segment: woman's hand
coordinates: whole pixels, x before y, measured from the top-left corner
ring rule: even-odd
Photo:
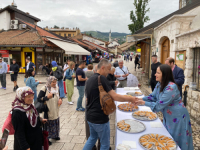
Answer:
[[[30,150],[30,148],[26,149],[29,150]]]
[[[47,119],[42,119],[42,123],[44,124],[47,123]]]
[[[59,99],[58,104],[59,106],[62,105],[62,101],[63,100]]]
[[[135,103],[137,104],[135,105],[145,105],[145,101],[141,98],[138,98]]]
[[[50,92],[47,96],[48,99],[51,99],[53,96],[52,92],[51,94]]]
[[[77,76],[73,75],[71,76],[74,78]]]

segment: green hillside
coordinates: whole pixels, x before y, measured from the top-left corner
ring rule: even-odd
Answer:
[[[88,35],[91,35],[92,37],[100,39],[104,41],[109,41],[109,32],[105,32],[93,31],[84,31],[86,32],[81,32]],[[111,38],[113,39],[117,39],[120,44],[124,43],[126,39],[126,36],[131,34],[122,33],[114,32],[111,33]]]

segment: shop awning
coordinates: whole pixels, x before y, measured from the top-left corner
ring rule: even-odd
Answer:
[[[78,55],[90,55],[90,52],[84,49],[80,46],[76,44],[69,43],[64,41],[52,39],[53,38],[47,38],[47,39],[59,47],[65,51],[65,54]]]

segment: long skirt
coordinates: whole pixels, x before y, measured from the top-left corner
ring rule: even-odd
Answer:
[[[49,135],[48,138],[55,138],[59,137],[60,128],[60,124],[59,117],[58,119],[52,120],[48,120],[47,126],[47,130]]]

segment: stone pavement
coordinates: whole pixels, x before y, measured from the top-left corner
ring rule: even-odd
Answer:
[[[63,103],[60,108],[60,128],[61,126],[60,134],[61,140],[59,141],[51,141],[53,142],[52,146],[50,146],[49,150],[82,150],[83,147],[86,141],[85,134],[85,113],[83,112],[79,112],[75,111],[78,97],[78,91],[76,87],[74,89],[73,101],[74,99],[74,105],[68,105],[67,100],[67,98],[63,100]],[[10,81],[10,77],[11,76],[7,75],[7,90],[0,90],[0,115],[1,113],[0,120],[0,130],[8,114],[9,110],[11,110],[11,102],[14,100],[15,96],[15,92],[12,91],[13,87],[13,83]],[[116,149],[115,148],[115,114],[109,115],[110,119],[110,125],[111,133],[110,142],[112,150]],[[195,150],[200,150],[200,137],[199,135],[200,127],[193,125],[193,134],[194,140]],[[134,61],[130,62],[125,62],[125,66],[127,66],[130,72],[134,74],[134,75],[138,75],[141,70],[135,72],[134,69]],[[151,91],[147,84],[143,84],[142,80],[146,82],[146,79],[141,78],[143,79],[139,82],[142,83],[141,90],[145,95],[148,95]],[[19,87],[25,86],[24,81],[23,83],[24,77],[21,73],[18,77],[18,83]],[[14,137],[10,135],[7,144],[9,146],[9,150],[13,150],[13,143]],[[38,81],[45,81],[46,77],[42,76],[38,76],[36,75],[35,79],[38,79]],[[43,85],[39,84],[37,89],[39,94],[39,91]],[[85,106],[85,98],[83,101],[83,106]],[[1,138],[2,134],[0,131],[0,136]]]

